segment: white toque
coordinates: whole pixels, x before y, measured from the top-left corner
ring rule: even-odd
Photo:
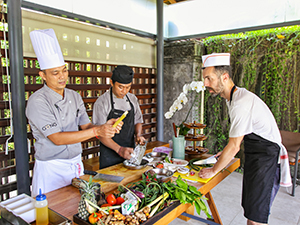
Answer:
[[[30,36],[33,47],[39,63],[40,65],[40,69],[42,70],[59,67],[65,65],[65,63],[62,52],[54,31],[53,29],[47,29],[43,30],[35,30],[31,32],[30,31]]]
[[[202,66],[203,68],[215,66],[219,66],[230,65],[230,53],[214,53],[207,55],[203,55],[202,57],[202,61],[203,65]]]

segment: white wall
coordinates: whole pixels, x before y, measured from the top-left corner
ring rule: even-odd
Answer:
[[[144,38],[116,31],[103,28],[89,24],[75,21],[59,17],[38,13],[33,11],[22,10],[23,51],[25,57],[36,57],[30,40],[29,34],[32,30],[53,28],[55,32],[65,59],[66,60],[100,63],[118,65],[124,64],[132,66],[147,67],[155,67],[156,63],[155,59],[156,49],[154,40],[148,38]]]

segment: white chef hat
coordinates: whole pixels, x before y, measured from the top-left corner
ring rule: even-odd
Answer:
[[[30,36],[33,47],[39,63],[40,65],[40,69],[43,70],[58,67],[65,65],[65,62],[57,39],[55,33],[53,29],[47,29],[43,30],[35,30],[31,32],[30,31]]]
[[[203,68],[215,66],[223,66],[225,65],[230,66],[230,53],[214,53],[207,55],[203,55],[202,58]]]

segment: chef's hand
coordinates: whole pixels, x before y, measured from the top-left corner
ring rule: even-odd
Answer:
[[[115,133],[120,133],[120,129],[121,130],[124,123],[122,122],[124,121],[120,121],[116,127],[117,128],[113,128],[115,129]],[[111,119],[106,122],[106,124],[111,125],[113,125],[118,119],[119,118],[115,119]]]
[[[198,175],[200,178],[204,178],[204,179],[212,177],[216,174],[213,170],[213,167],[209,168],[205,168],[201,169]]]
[[[139,144],[143,145],[145,143],[146,139],[142,136],[137,136],[136,139],[136,143]]]
[[[133,152],[133,148],[127,147],[120,147],[120,148],[117,153],[122,157],[126,159],[130,159],[132,157],[131,155]]]
[[[101,125],[93,127],[93,129],[95,136],[100,137],[106,138],[110,138],[114,137],[114,136],[116,132],[116,128],[113,128],[112,125],[110,125],[106,123],[106,124]]]

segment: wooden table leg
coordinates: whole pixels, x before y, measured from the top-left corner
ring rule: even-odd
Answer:
[[[192,204],[185,212],[191,215],[194,215],[194,207]],[[185,221],[189,221],[191,218],[181,215],[177,217]]]
[[[209,192],[204,196],[208,199],[207,202],[210,209],[215,222],[222,225],[222,222],[220,216],[218,212],[212,196],[210,192]]]

